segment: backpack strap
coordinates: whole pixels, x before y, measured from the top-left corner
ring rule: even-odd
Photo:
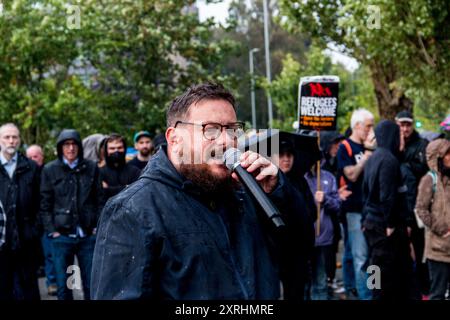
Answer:
[[[436,191],[437,187],[437,173],[433,170],[429,170],[427,173],[428,176],[429,174],[432,178],[433,184],[433,195]]]
[[[343,140],[341,143],[345,148],[350,158],[353,156],[353,151],[351,147],[349,142],[347,140]],[[339,181],[339,186],[340,188],[346,185],[347,184],[343,174],[340,178]]]
[[[353,156],[353,151],[348,141],[347,140],[343,140],[342,143],[346,149],[348,155],[351,157]]]

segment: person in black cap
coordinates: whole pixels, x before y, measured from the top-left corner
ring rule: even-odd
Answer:
[[[414,128],[414,122],[413,115],[408,111],[402,111],[397,114],[395,119],[401,131],[401,149],[403,152],[403,163],[406,163],[411,169],[413,173],[418,180],[428,171],[428,166],[426,162],[426,153],[427,141],[420,137],[419,133]]]
[[[71,273],[67,273],[68,268],[74,264],[74,258],[76,254],[80,268],[84,297],[89,300],[90,294],[90,284],[92,260],[96,238],[95,234],[103,202],[103,197],[99,177],[99,167],[92,161],[84,159],[82,141],[78,132],[72,129],[65,129],[60,134],[57,140],[57,147],[58,159],[47,163],[42,170],[40,194],[41,194],[40,209],[40,214],[46,233],[52,238],[57,287],[58,300],[73,300],[72,291],[66,283]]]
[[[135,145],[134,146],[138,153],[136,157],[129,161],[130,164],[135,166],[142,170],[144,169],[153,153],[154,149],[150,133],[147,131],[138,131],[134,136],[134,141]]]
[[[427,296],[429,289],[429,279],[427,265],[421,261],[424,251],[424,230],[418,227],[416,220],[414,218],[414,211],[417,195],[418,186],[421,179],[428,171],[428,167],[426,159],[426,149],[428,141],[420,137],[419,133],[414,128],[414,119],[412,113],[406,110],[398,113],[395,119],[397,124],[400,128],[401,138],[401,149],[402,153],[400,158],[401,162],[401,172],[408,189],[407,196],[407,206],[411,222],[411,227],[408,231],[414,250],[416,258],[416,273],[415,275],[417,284],[422,294]]]

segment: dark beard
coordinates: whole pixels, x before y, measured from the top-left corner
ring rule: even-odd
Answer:
[[[207,164],[180,164],[180,174],[187,179],[191,181],[205,193],[212,195],[212,194],[227,193],[233,190],[233,186],[232,180],[231,178],[231,174],[229,174],[224,178],[220,178],[216,176],[211,173]]]
[[[142,149],[141,151],[140,149],[140,154],[144,157],[146,157],[150,155],[152,150],[150,149]]]

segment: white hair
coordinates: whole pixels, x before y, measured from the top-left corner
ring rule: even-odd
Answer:
[[[6,123],[0,126],[0,136],[1,136],[4,130],[8,128],[12,128],[16,129],[19,133],[19,137],[20,135],[20,131],[17,126],[13,123]]]
[[[351,128],[354,129],[357,124],[360,123],[364,123],[364,121],[368,120],[372,120],[374,119],[374,115],[369,111],[365,109],[361,108],[356,110],[352,113],[351,122]]]

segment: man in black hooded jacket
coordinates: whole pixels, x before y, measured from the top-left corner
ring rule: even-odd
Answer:
[[[386,300],[405,299],[409,298],[411,293],[412,261],[409,255],[409,245],[406,228],[407,224],[406,195],[407,188],[403,184],[400,169],[400,164],[398,159],[400,150],[400,132],[398,126],[393,121],[385,120],[379,123],[375,130],[377,148],[372,157],[368,160],[364,174],[363,187],[364,204],[363,213],[363,224],[364,232],[369,248],[369,264],[380,268],[381,283],[373,282],[373,298]]]
[[[286,244],[283,229],[277,229],[257,205],[251,195],[239,183],[238,177],[224,166],[220,154],[230,147],[237,145],[237,139],[242,133],[243,126],[236,118],[234,97],[219,84],[205,83],[188,88],[185,93],[173,100],[167,111],[167,148],[163,147],[152,157],[138,181],[109,201],[102,212],[92,271],[92,299],[153,299],[157,300],[254,299],[279,299],[280,282],[278,270],[280,249],[277,244]],[[241,166],[254,175],[262,189],[279,209],[286,224],[293,220],[284,217],[298,214],[297,206],[302,202],[297,193],[277,167],[267,159],[249,150],[240,157]],[[294,256],[299,254],[295,249],[288,253]]]
[[[141,172],[137,167],[127,163],[125,157],[126,143],[124,137],[116,134],[109,135],[104,144],[104,150],[106,166],[100,167],[100,178],[106,200],[122,191],[124,188],[137,180]]]
[[[57,139],[57,147],[58,159],[50,162],[43,167],[41,179],[41,195],[40,212],[45,230],[52,237],[55,261],[55,266],[57,285],[57,295],[59,300],[73,300],[71,288],[66,285],[69,274],[67,273],[68,267],[74,264],[74,255],[77,255],[80,268],[85,300],[90,298],[90,277],[95,240],[96,229],[103,201],[99,177],[99,169],[94,162],[84,159],[81,139],[77,131],[70,129],[64,129]]]

